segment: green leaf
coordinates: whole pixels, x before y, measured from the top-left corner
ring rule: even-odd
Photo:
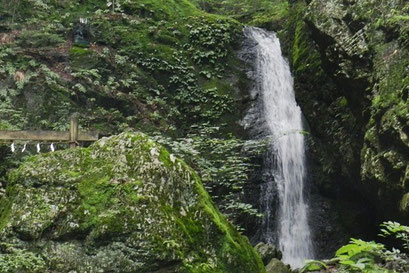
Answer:
[[[355,251],[357,250],[357,246],[353,244],[348,244],[344,246],[343,246],[336,251],[335,256],[340,257],[341,254],[350,253],[351,251]]]
[[[306,260],[305,262],[306,264],[300,269],[300,273],[308,272],[312,271],[316,271],[329,268],[328,267],[324,262],[316,260]]]

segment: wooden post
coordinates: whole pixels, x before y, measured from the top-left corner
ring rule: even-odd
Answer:
[[[74,148],[78,146],[78,119],[76,114],[74,114],[71,116],[70,125],[70,147],[73,148]]]

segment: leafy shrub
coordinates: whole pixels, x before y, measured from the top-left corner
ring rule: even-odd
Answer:
[[[397,249],[387,250],[383,244],[374,242],[375,241],[368,242],[361,240],[352,238],[349,244],[343,246],[337,250],[333,259],[326,261],[321,261],[311,260],[307,261],[304,267],[300,269],[300,273],[311,272],[322,270],[328,271],[329,267],[336,266],[338,270],[334,272],[387,273],[405,273],[409,271],[409,259],[407,255],[402,253]],[[381,224],[381,232],[380,236],[384,237],[389,236],[393,236],[403,241],[405,250],[409,250],[409,227],[390,221]]]
[[[261,141],[244,141],[231,136],[224,138],[218,137],[217,134],[219,127],[212,127],[207,124],[197,127],[195,132],[190,134],[186,137],[174,140],[160,136],[155,137],[158,142],[171,148],[172,152],[189,162],[190,165],[194,166],[199,173],[206,188],[218,205],[219,209],[228,217],[230,221],[238,226],[240,216],[247,215],[258,217],[263,216],[252,205],[242,201],[245,193],[245,188],[248,181],[248,175],[256,166],[251,164],[251,158],[265,150],[265,142]],[[246,146],[246,153],[242,150]]]
[[[216,0],[195,0],[199,7],[208,12],[226,15],[229,15],[238,20],[247,24],[252,25],[269,28],[273,23],[284,19],[288,12],[288,1],[274,0],[255,0],[251,1],[245,0],[226,0],[222,1]]]
[[[60,35],[53,33],[46,32],[32,31],[26,30],[21,33],[19,40],[19,44],[22,46],[27,47],[33,47],[37,48],[44,47],[53,47],[64,42],[65,40]]]
[[[28,252],[24,250],[16,249],[11,249],[11,253],[5,254],[0,254],[0,273],[39,273],[44,272],[45,267],[45,263],[43,259],[39,256],[31,252]]]
[[[409,250],[409,226],[405,226],[400,224],[396,222],[389,221],[381,224],[381,228],[382,227],[380,236],[384,237],[389,236],[393,236],[398,239],[402,240],[404,249]]]
[[[385,246],[381,244],[372,241],[368,242],[361,240],[352,238],[350,243],[338,249],[335,255],[337,257],[342,268],[344,268],[350,272],[362,272],[366,273],[379,272],[388,272],[376,264],[376,260],[381,258],[384,254]]]

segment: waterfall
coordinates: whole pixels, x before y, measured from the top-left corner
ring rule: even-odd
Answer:
[[[271,138],[270,151],[265,162],[271,176],[268,182],[264,184],[261,190],[261,206],[263,210],[264,217],[260,233],[263,240],[269,242],[277,241],[279,247],[283,253],[283,262],[289,264],[295,268],[301,267],[305,259],[312,258],[313,254],[313,249],[310,237],[310,229],[308,223],[308,207],[304,195],[304,186],[306,179],[306,161],[302,119],[302,112],[296,102],[293,87],[293,79],[288,64],[282,55],[279,40],[275,34],[256,28],[245,28],[245,35],[252,43],[254,69],[252,77],[255,81],[255,87],[253,91],[257,93],[259,102],[258,111],[253,110],[249,117],[247,117],[247,123],[257,111],[264,123],[264,129]],[[278,196],[278,212],[271,211],[274,207],[270,204],[276,200]]]

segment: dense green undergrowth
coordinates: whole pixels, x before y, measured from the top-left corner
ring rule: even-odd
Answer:
[[[222,1],[214,0],[193,0],[199,7],[207,12],[231,16],[233,18],[248,25],[252,25],[276,31],[281,30],[283,23],[287,20],[289,9],[289,2],[280,0],[256,0],[252,1],[240,0],[226,0]]]
[[[237,43],[240,31],[239,24],[227,18],[209,15],[198,10],[187,1],[124,1],[122,6],[113,12],[107,8],[105,1],[88,1],[84,3],[73,1],[58,2],[50,1],[16,1],[14,9],[2,4],[0,24],[3,28],[1,48],[2,63],[1,78],[4,83],[1,90],[3,109],[16,109],[8,114],[4,113],[3,128],[38,126],[56,128],[64,127],[67,113],[77,110],[84,113],[84,126],[102,129],[108,132],[149,125],[153,127],[177,133],[195,123],[219,119],[232,109],[234,96],[232,88],[222,78],[234,59],[229,53]],[[73,42],[78,29],[87,34],[89,48]],[[48,107],[30,109],[23,97],[31,96],[34,101]],[[41,100],[44,93],[48,95],[47,103]],[[88,23],[80,24],[81,18]]]

